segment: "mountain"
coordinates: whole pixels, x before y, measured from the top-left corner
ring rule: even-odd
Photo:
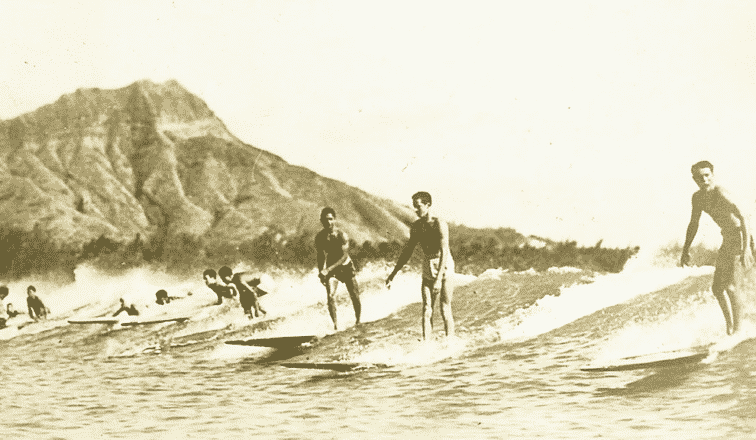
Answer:
[[[147,240],[157,234],[201,237],[205,243],[237,244],[273,230],[285,235],[294,235],[306,230],[319,231],[319,212],[322,207],[331,206],[337,211],[341,227],[356,241],[404,240],[408,235],[408,226],[415,217],[409,208],[375,196],[341,182],[321,176],[308,169],[290,164],[277,155],[244,143],[234,136],[202,100],[172,80],[161,84],[143,80],[116,90],[81,89],[37,110],[0,123],[0,226],[24,231],[41,230],[56,243],[79,248],[101,237],[122,243],[131,242],[138,234]]]

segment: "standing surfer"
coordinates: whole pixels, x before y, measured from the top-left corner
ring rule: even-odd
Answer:
[[[440,294],[440,309],[447,337],[454,336],[455,331],[451,305],[454,287],[451,279],[454,272],[454,263],[449,248],[449,235],[447,223],[430,212],[432,201],[431,195],[426,192],[418,192],[412,196],[413,206],[419,219],[412,224],[410,231],[410,237],[401,254],[392,272],[385,281],[388,288],[398,271],[409,261],[415,247],[419,243],[424,253],[422,283],[421,287],[423,306],[422,326],[423,340],[427,339],[428,332],[432,330],[432,318],[434,306]]]
[[[721,229],[722,243],[717,257],[712,290],[722,310],[726,323],[726,331],[728,335],[738,332],[740,328],[741,304],[736,285],[736,267],[740,262],[745,270],[753,266],[753,256],[749,249],[752,245],[752,239],[749,234],[746,220],[741,211],[724,189],[714,183],[713,166],[709,161],[701,161],[691,167],[692,178],[700,189],[692,195],[692,211],[681,256],[681,266],[687,265],[690,260],[689,249],[697,232],[702,211],[706,212]]]
[[[335,330],[338,330],[335,295],[339,280],[345,285],[351,298],[356,318],[356,324],[360,324],[361,316],[361,305],[359,288],[356,281],[354,265],[349,255],[349,241],[347,235],[336,227],[336,211],[332,208],[326,207],[321,210],[320,220],[323,228],[316,236],[315,245],[317,253],[318,274],[320,281],[326,288],[328,308]],[[331,277],[336,279],[335,285],[331,285]]]

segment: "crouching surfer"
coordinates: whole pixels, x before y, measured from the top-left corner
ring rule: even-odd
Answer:
[[[262,308],[259,301],[259,297],[268,293],[268,291],[263,289],[261,283],[261,277],[256,277],[250,278],[246,276],[246,272],[242,272],[234,273],[229,267],[225,266],[219,269],[218,274],[222,283],[226,285],[232,285],[238,293],[240,304],[248,318],[258,317],[262,314],[267,314],[266,310]]]

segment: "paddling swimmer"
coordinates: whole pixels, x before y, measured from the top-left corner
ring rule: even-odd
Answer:
[[[12,303],[8,303],[6,309],[6,313],[7,311],[8,318],[13,318],[23,313],[20,311],[16,311]]]
[[[215,305],[221,305],[223,301],[223,298],[234,298],[237,294],[237,290],[233,284],[225,283],[221,280],[219,280],[214,269],[207,269],[203,272],[203,276],[206,286],[212,290],[216,294],[218,299]]]
[[[697,232],[702,212],[706,212],[721,229],[722,241],[717,257],[712,290],[722,310],[726,323],[726,333],[730,335],[740,330],[741,307],[740,297],[736,287],[736,268],[740,263],[746,271],[753,266],[753,239],[749,233],[746,219],[727,191],[714,183],[713,166],[709,161],[701,161],[691,167],[692,178],[700,189],[692,195],[692,211],[680,262],[683,267],[690,262],[689,250]]]
[[[245,280],[244,279],[246,272],[239,272],[234,274],[232,270],[226,266],[219,268],[218,275],[222,283],[233,286],[238,293],[240,303],[245,313],[249,319],[261,316],[260,314],[267,314],[260,304],[258,298],[268,293],[268,292],[260,288],[261,278],[257,277]],[[251,311],[254,309],[254,317]]]
[[[361,304],[359,287],[356,281],[354,265],[349,254],[349,241],[347,235],[336,227],[336,211],[332,208],[326,207],[321,210],[320,220],[323,228],[316,236],[315,245],[317,253],[318,275],[320,282],[326,287],[328,308],[335,330],[338,330],[337,315],[335,296],[339,281],[345,285],[351,299],[356,318],[356,325],[360,325],[361,315]],[[330,280],[333,278],[337,279],[333,286]]]
[[[28,311],[29,317],[37,321],[41,319],[46,319],[49,312],[49,310],[44,304],[40,298],[35,294],[36,288],[32,285],[27,286],[27,301]]]
[[[168,304],[173,300],[183,299],[182,298],[184,297],[169,296],[166,290],[161,289],[157,291],[155,295],[156,297],[156,304],[160,305],[164,305]]]
[[[120,303],[121,305],[119,309],[111,316],[115,317],[119,314],[123,312],[125,312],[130,316],[136,316],[140,315],[134,304],[131,304],[127,307],[123,298],[120,298]]]
[[[440,294],[440,309],[447,337],[454,336],[455,331],[452,310],[452,298],[454,287],[451,279],[454,272],[454,263],[449,248],[449,235],[447,223],[430,212],[432,201],[431,195],[426,192],[417,192],[412,196],[413,206],[419,219],[413,223],[410,229],[410,237],[401,254],[393,270],[386,280],[386,285],[390,288],[391,283],[398,272],[409,260],[416,245],[420,244],[424,254],[422,282],[421,286],[423,306],[422,326],[423,340],[427,339],[428,332],[432,331],[432,319],[434,306]]]

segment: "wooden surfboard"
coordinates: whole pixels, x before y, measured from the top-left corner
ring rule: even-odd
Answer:
[[[233,340],[225,341],[225,343],[230,345],[251,346],[281,348],[295,347],[307,343],[315,342],[318,338],[313,335],[307,335],[305,336],[292,336],[263,338],[255,338],[243,340]]]
[[[590,365],[580,368],[581,371],[596,372],[623,371],[650,368],[662,368],[680,366],[700,362],[710,355],[710,351],[709,346],[702,346],[685,349],[654,353],[622,358],[602,364],[596,365]]]
[[[390,366],[386,364],[376,363],[365,363],[343,362],[326,362],[324,363],[281,363],[280,365],[288,368],[305,369],[327,370],[339,372],[349,372],[362,371],[372,369],[378,369],[389,368]]]

